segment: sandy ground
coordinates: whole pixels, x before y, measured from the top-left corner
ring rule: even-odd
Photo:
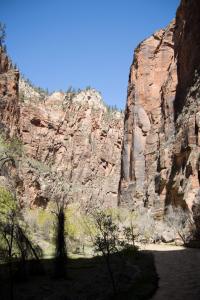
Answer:
[[[200,300],[200,249],[185,249],[184,247],[180,247],[163,245],[148,245],[142,248],[152,251],[155,257],[155,260],[157,272],[160,279],[159,282],[159,287],[156,293],[152,299],[155,300]]]

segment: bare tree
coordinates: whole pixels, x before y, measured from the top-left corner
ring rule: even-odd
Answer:
[[[21,279],[26,279],[27,271],[27,260],[30,259],[34,258],[35,262],[36,260],[37,270],[39,272],[41,272],[42,268],[40,263],[40,259],[42,255],[42,250],[37,246],[33,245],[33,244],[29,238],[27,232],[26,234],[26,229],[22,228],[18,223],[15,226],[15,228],[14,235],[17,248],[19,252],[19,256],[20,260],[19,259],[18,277]]]
[[[16,198],[8,191],[4,188],[0,186],[0,244],[1,260],[8,263],[9,276],[10,286],[10,300],[14,299],[14,285],[13,262],[18,260],[19,264],[18,265],[19,269],[23,264],[23,269],[21,274],[25,275],[26,262],[28,258],[35,258],[38,262],[41,251],[39,255],[38,250],[29,239],[25,229],[21,227],[26,225],[25,224],[19,211]]]
[[[1,249],[2,259],[4,261],[8,263],[9,274],[10,286],[10,299],[13,300],[14,298],[14,289],[13,270],[13,260],[15,255],[14,250],[14,238],[15,218],[15,214],[13,211],[9,216],[9,221],[0,223],[0,235],[2,240],[3,248]]]
[[[188,211],[183,210],[181,207],[176,207],[168,206],[166,210],[165,221],[169,227],[170,228],[173,230],[175,236],[177,235],[180,237],[184,244],[186,243],[186,240],[189,234],[188,227],[191,223],[190,221],[190,217]]]
[[[113,222],[112,216],[101,211],[99,212],[93,214],[93,215],[97,230],[97,234],[94,239],[94,243],[95,251],[97,252],[101,252],[105,260],[107,268],[111,281],[113,289],[114,294],[116,294],[117,290],[114,275],[111,264],[111,255],[114,253],[118,252],[119,238],[119,229],[117,225]]]

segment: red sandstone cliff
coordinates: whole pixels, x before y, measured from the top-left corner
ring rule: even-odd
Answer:
[[[60,176],[61,180],[67,189],[68,199],[75,202],[79,202],[81,206],[87,208],[87,204],[110,206],[110,207],[117,206],[117,202],[118,184],[120,176],[121,146],[122,142],[123,120],[121,112],[109,112],[103,103],[100,94],[92,89],[77,92],[73,95],[61,93],[56,93],[46,97],[43,101],[36,99],[34,94],[35,102],[29,99],[27,102],[21,104],[20,130],[21,136],[24,146],[24,158],[21,164],[21,176],[23,179],[23,186],[21,192],[21,198],[22,202],[37,206],[46,206],[47,202],[51,199],[51,188],[54,184],[56,179]]]
[[[9,135],[9,136],[13,136],[17,134],[19,130],[18,125],[19,117],[18,94],[18,88],[19,72],[14,68],[13,68],[11,63],[7,55],[3,49],[3,47],[0,47],[0,130]]]
[[[1,130],[9,136],[17,136],[21,138],[23,146],[23,153],[19,160],[18,171],[17,190],[22,204],[45,206],[51,198],[51,188],[57,178],[61,178],[67,185],[69,198],[79,202],[86,206],[88,201],[109,206],[117,206],[118,183],[121,175],[119,187],[119,204],[134,207],[142,205],[152,208],[157,216],[161,216],[167,204],[181,205],[190,209],[193,213],[195,220],[199,219],[200,194],[199,190],[200,170],[199,164],[200,128],[200,112],[199,108],[200,88],[200,2],[193,0],[188,1],[183,0],[177,12],[176,18],[166,29],[158,31],[149,38],[141,43],[135,51],[134,59],[130,72],[127,103],[125,114],[121,171],[120,175],[120,158],[122,134],[122,116],[119,112],[109,113],[103,104],[100,95],[94,90],[84,91],[73,94],[54,93],[50,97],[35,90],[22,80],[20,84],[20,90],[18,96],[18,72],[12,67],[6,54],[0,48],[0,120]]]
[[[192,210],[196,209],[199,196],[199,144],[199,121],[200,109],[199,105],[200,81],[200,2],[195,0],[183,0],[177,12],[176,19],[164,30],[159,31],[139,45],[135,51],[134,60],[130,72],[127,103],[125,114],[125,126],[122,156],[122,163],[119,200],[122,205],[128,205],[134,207],[141,205],[152,207],[157,215],[162,214],[167,204],[181,205]]]
[[[54,93],[50,96],[36,89],[23,80],[19,80],[19,72],[14,69],[5,52],[0,48],[0,116],[1,134],[4,140],[0,152],[0,182],[9,186],[13,191],[17,192],[21,205],[45,207],[52,198],[52,188],[59,182],[66,191],[68,200],[79,202],[81,206],[87,208],[88,205],[107,206],[117,206],[118,183],[120,178],[120,168],[123,122],[123,114],[106,108],[99,93],[93,89],[66,93]],[[21,142],[20,148],[21,155],[16,155],[8,152],[4,145],[17,137]]]

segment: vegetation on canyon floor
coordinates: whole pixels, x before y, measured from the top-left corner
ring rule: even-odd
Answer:
[[[127,294],[127,300],[134,295],[140,299],[144,299],[154,291],[156,286],[157,280],[152,256],[139,252],[136,246],[129,243],[128,235],[121,235],[121,231],[111,212],[93,211],[89,216],[90,221],[84,220],[86,230],[88,230],[88,235],[89,247],[94,251],[90,259],[83,246],[81,250],[76,246],[75,253],[84,258],[70,258],[70,248],[68,243],[70,231],[69,221],[65,217],[70,215],[62,201],[53,203],[51,212],[52,216],[49,220],[53,220],[52,225],[52,245],[54,245],[54,250],[50,258],[43,259],[42,249],[36,237],[38,230],[34,232],[35,226],[33,226],[32,220],[27,219],[28,214],[23,214],[12,194],[1,187],[0,194],[0,209],[1,215],[0,238],[1,242],[0,247],[1,261],[0,274],[1,280],[4,284],[0,291],[1,299],[30,299],[40,299],[38,293],[42,293],[41,288],[41,281],[45,286],[46,292],[50,294],[55,293],[54,288],[55,282],[61,287],[51,299],[56,299],[57,295],[61,299],[66,299],[66,295],[70,299],[95,299],[120,299],[121,294]],[[44,211],[44,215],[40,212],[37,217],[43,225],[46,218],[43,216],[48,212]],[[45,228],[51,232],[49,223]],[[40,244],[45,237],[40,236]],[[86,289],[90,283],[93,283],[92,287]],[[71,233],[75,234],[71,226]],[[45,232],[46,237],[49,235]],[[101,255],[96,256],[95,253]]]
[[[41,208],[20,208],[15,195],[4,187],[0,188],[0,212],[1,216],[0,237],[1,242],[0,246],[1,262],[0,272],[1,280],[4,284],[0,292],[2,299],[40,299],[41,294],[53,299],[79,299],[121,299],[122,295],[126,295],[126,299],[146,299],[155,291],[157,284],[157,278],[152,255],[139,251],[135,241],[146,242],[158,241],[158,225],[149,210],[141,209],[136,212],[120,208],[110,208],[102,210],[89,205],[86,213],[77,203],[70,203],[67,199],[67,192],[68,186],[63,185],[59,177],[52,190],[52,198],[45,209]],[[178,235],[182,238],[186,232],[188,217],[185,212],[169,208],[165,223],[160,224],[160,233],[164,231],[162,226],[170,226],[175,231],[172,240]],[[55,284],[59,286],[59,291],[55,288]]]
[[[46,209],[20,209],[14,196],[4,188],[0,189],[0,197],[1,224],[0,228],[1,242],[1,256],[0,277],[4,287],[0,289],[1,299],[40,299],[44,296],[50,299],[103,299],[122,299],[125,295],[127,299],[146,299],[155,291],[157,284],[157,278],[152,255],[139,250],[135,241],[142,237],[143,242],[149,242],[155,229],[154,221],[147,210],[135,213],[124,209],[109,209],[102,211],[90,207],[87,213],[83,212],[77,204],[64,203],[55,199],[50,202]],[[185,230],[186,216],[182,211],[172,211],[170,207],[166,220],[174,229],[175,235]],[[58,189],[53,195],[58,195]]]
[[[120,299],[121,295],[127,294],[127,298],[137,294],[140,300],[153,293],[156,287],[157,279],[152,256],[139,252],[135,244],[133,230],[119,222],[119,213],[117,209],[109,209],[102,211],[90,206],[87,213],[75,204],[68,202],[68,186],[58,175],[51,190],[51,199],[45,208],[39,208],[31,209],[27,207],[20,207],[15,188],[10,180],[10,185],[1,186],[0,193],[0,259],[1,263],[0,270],[0,277],[3,284],[0,293],[1,299],[38,299],[47,293],[52,295],[52,299],[66,299],[66,295],[71,299],[108,299]],[[8,139],[1,134],[0,147],[1,151],[0,155],[2,175],[10,163],[15,169],[20,161],[28,160],[19,139]],[[40,173],[44,171],[39,162],[30,160],[30,164]],[[54,287],[56,282],[61,288],[54,294]],[[41,290],[41,282],[47,287],[45,292]],[[92,281],[93,287],[87,288]],[[49,168],[44,170],[49,173]]]

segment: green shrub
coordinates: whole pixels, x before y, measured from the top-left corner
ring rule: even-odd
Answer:
[[[19,138],[15,137],[11,138],[12,139],[7,139],[4,134],[0,134],[0,157],[3,158],[8,158],[8,157],[15,160],[18,160],[19,156],[20,158],[23,152],[23,146],[22,142]]]
[[[0,212],[1,222],[7,221],[6,220],[13,211],[14,213],[17,209],[17,204],[15,199],[11,193],[3,187],[0,187]]]
[[[29,158],[27,159],[29,164],[40,173],[49,173],[51,170],[50,166],[49,166],[43,162],[40,161],[32,158]]]
[[[49,209],[44,209],[38,208],[40,209],[29,209],[23,210],[23,216],[25,220],[26,223],[31,230],[30,229],[30,234],[33,238],[35,234],[37,234],[37,238],[42,241],[45,240],[52,244],[53,240],[54,231],[55,219],[55,215],[50,212]]]

